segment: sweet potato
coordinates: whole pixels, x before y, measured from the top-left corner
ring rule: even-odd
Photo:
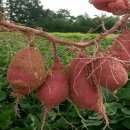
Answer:
[[[90,0],[90,1],[94,6],[96,8],[100,10],[107,11],[107,12],[111,12],[112,10],[108,8],[108,3],[115,2],[115,0]]]
[[[59,59],[56,53],[58,52],[54,52],[55,54],[55,62],[54,66],[49,70],[51,71],[48,71],[48,75],[47,75],[45,83],[38,89],[36,93],[38,98],[45,107],[44,118],[43,116],[43,121],[42,125],[41,130],[43,129],[47,113],[49,111],[53,108],[58,105],[62,102],[67,98],[69,93],[68,82],[68,76],[64,66],[63,65]]]
[[[125,69],[119,61],[115,59],[109,58],[108,59],[108,54],[104,53],[98,53],[96,57],[97,58],[96,60],[92,62],[93,66],[93,71],[95,75],[97,82],[97,83],[102,85],[108,89],[112,92],[116,91],[118,89],[124,85],[125,85],[128,80],[128,75]],[[98,58],[101,57],[102,57],[102,59]]]
[[[126,64],[124,64],[124,66],[129,72],[130,68],[130,33],[129,29],[125,26],[122,31],[121,35],[119,37],[115,39],[115,41],[111,47],[110,49],[109,47],[109,53],[113,55],[111,56],[113,56],[119,59],[120,60],[127,61],[123,63],[129,62]]]
[[[38,49],[37,49],[33,47],[27,47],[29,48],[22,49],[16,53],[16,54],[11,61],[11,63],[9,65],[7,72],[7,78],[9,82],[13,89],[14,93],[14,95],[18,98],[17,101],[22,98],[24,96],[30,93],[35,90],[40,86],[41,86],[45,79],[46,74],[44,62],[43,58],[41,54]]]
[[[80,55],[80,56],[73,59],[70,65],[69,70],[69,81],[70,89],[69,94],[70,98],[73,102],[74,103],[83,108],[85,108],[100,113],[98,114],[102,115],[106,122],[106,125],[110,124],[109,123],[108,118],[105,112],[105,108],[103,102],[103,96],[99,88],[94,82],[92,77],[89,77],[89,68],[91,68],[88,64],[89,61],[85,59],[86,57]]]
[[[130,12],[130,5],[128,1],[129,0],[90,0],[90,4],[91,2],[97,9],[113,13],[115,15],[121,15],[126,14]]]
[[[128,0],[117,0],[114,2],[112,2],[108,4],[108,7],[114,15],[121,15],[129,13],[130,10]]]
[[[48,73],[45,83],[37,90],[37,95],[39,99],[45,106],[46,108],[47,106],[48,111],[52,109],[54,107],[58,105],[65,100],[68,96],[68,79],[67,74],[64,67],[61,63],[62,62],[57,62]]]

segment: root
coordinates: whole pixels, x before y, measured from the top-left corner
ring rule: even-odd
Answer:
[[[23,98],[23,96],[18,95],[14,95],[16,96],[15,107],[15,112],[16,116],[20,117],[19,110],[19,108],[18,107],[20,103]]]
[[[109,128],[109,119],[106,113],[105,107],[103,103],[103,93],[98,89],[100,97],[101,97],[102,101],[100,102],[101,108],[100,106],[98,107],[102,110],[99,112],[101,114],[105,121],[105,127],[104,125],[103,130],[105,130],[108,126]]]
[[[114,13],[114,15],[118,15],[129,14],[130,12],[127,8],[124,8],[126,9],[118,10]],[[126,10],[127,10],[127,11],[126,12]]]
[[[86,124],[85,123],[86,120],[84,119],[80,113],[75,105],[73,104],[76,111],[78,115],[81,119],[81,121],[85,128],[88,129]]]
[[[113,54],[110,55],[105,57],[89,58],[74,58],[76,59],[80,59],[89,60],[88,64],[90,64],[94,61],[98,60],[99,59],[106,59],[104,60],[111,59],[117,61],[123,64],[130,64],[130,59],[129,61],[117,59],[117,58],[112,56]]]
[[[75,78],[77,74],[76,75],[76,71],[77,69],[79,64],[85,61],[81,61],[77,63],[74,69],[74,78]],[[82,58],[81,57],[81,59],[82,59]],[[81,69],[82,69],[82,68],[81,67]]]
[[[106,120],[105,118],[106,122],[106,123],[102,130],[105,130],[107,127],[112,130],[112,129],[109,125],[109,120],[108,119]],[[107,120],[108,120],[108,121],[107,122]]]
[[[129,53],[119,40],[116,39],[120,45],[127,54],[130,59],[130,54]]]
[[[13,92],[11,92],[10,96],[16,97],[14,109],[15,109],[15,115],[19,117],[20,119],[19,108],[18,107],[20,103],[23,98],[23,96]]]
[[[117,28],[126,22],[130,16],[130,14],[128,14],[124,16],[120,21],[116,22],[114,26],[109,30],[108,30],[104,33],[103,33],[92,40],[91,41],[79,44],[79,42],[76,42],[72,40],[65,40],[50,36],[48,33],[41,30],[39,30],[27,27],[22,26],[17,24],[17,25],[13,23],[11,23],[7,21],[6,22],[4,18],[0,18],[0,26],[3,27],[4,27],[12,31],[19,32],[24,33],[22,32],[27,33],[27,32],[31,35],[37,35],[41,37],[43,37],[49,41],[57,43],[69,45],[73,45],[79,47],[85,47],[90,46],[96,43],[94,41],[95,39],[98,43],[99,42],[108,35],[112,33],[117,30]]]
[[[18,106],[20,102],[19,97],[17,97],[15,103],[15,114],[19,117],[20,117],[19,110]]]
[[[99,66],[98,65],[95,69],[91,69],[94,70],[89,74],[88,79],[94,74],[97,69],[103,65],[106,61],[107,60],[105,60],[101,62]],[[94,61],[94,60],[93,59],[93,61]]]
[[[118,103],[119,100],[118,96],[116,96],[116,94],[117,90],[116,90],[112,92],[113,97],[117,100]]]
[[[78,93],[76,89],[75,88],[76,81],[78,78],[80,74],[85,67],[88,63],[86,62],[80,70],[76,76],[73,84],[73,88],[76,94],[78,95]],[[79,65],[76,65],[76,69],[77,67]],[[81,63],[80,61],[78,64]]]
[[[111,67],[110,62],[109,60],[108,62],[110,70],[111,73],[113,78],[118,85],[119,83],[114,75],[114,74]]]
[[[66,123],[67,124],[71,126],[71,128],[76,130],[76,127],[65,119],[60,113],[61,112],[58,112],[58,116],[59,114],[60,116]]]
[[[46,80],[45,82],[49,89],[49,94],[51,94],[51,87]]]
[[[45,109],[42,122],[41,130],[44,130],[45,120],[46,122],[48,110],[46,106]]]
[[[109,120],[105,110],[105,107],[103,103],[103,97],[105,98],[105,96],[104,95],[103,92],[100,90],[100,86],[99,85],[100,83],[97,80],[95,75],[95,73],[92,74],[91,78],[94,84],[94,83],[96,88],[97,88],[98,94],[100,98],[100,100],[99,99],[97,104],[99,104],[98,108],[99,107],[99,109],[100,111],[99,111],[99,114],[101,114],[105,121],[105,126],[104,126],[103,130],[105,130],[106,129],[106,127],[109,127]],[[93,70],[93,64],[91,64],[91,68],[90,69]],[[106,99],[105,100],[106,100]]]
[[[101,68],[100,75],[99,74],[99,79],[98,83],[100,84],[101,80],[100,82],[103,69],[102,66],[99,68]],[[101,64],[101,60],[100,63]],[[96,76],[95,75],[95,77],[96,77]],[[105,97],[105,96],[104,95],[104,97]]]
[[[54,43],[53,42],[53,47],[54,55],[55,63],[60,61],[57,50],[56,44]]]
[[[74,107],[78,115],[81,119],[81,123],[83,124],[86,129],[88,129],[85,122],[88,120],[84,119],[84,118],[80,113],[78,109],[74,103],[69,99],[68,100]]]
[[[121,37],[121,42],[120,39],[119,41],[117,37],[115,41],[117,41],[121,47],[125,52],[128,56],[130,58],[130,56],[129,52],[127,51],[127,47],[126,49],[124,45],[123,45],[125,43],[130,41],[128,39],[126,40]],[[126,67],[130,65],[130,60],[129,62],[130,59],[128,60],[126,61],[121,60],[123,61],[119,61],[125,66],[126,66]],[[126,34],[122,34],[120,35],[127,36],[128,36],[130,34],[128,29],[126,33],[126,30],[124,33]],[[122,41],[124,43],[122,44]],[[123,27],[123,29],[124,29],[124,28]],[[119,37],[120,37],[120,36],[119,35]],[[127,35],[127,34],[128,34],[128,35]]]
[[[102,57],[102,53],[100,53],[100,51],[103,52],[104,51],[101,46],[100,43],[99,45],[97,41],[94,41],[96,46],[96,48],[93,55],[94,59],[96,59],[96,54],[97,52],[101,54]]]
[[[116,82],[116,84],[119,84],[119,83],[114,75],[114,73],[113,74],[112,67],[114,68],[114,66],[111,66],[110,61],[109,60],[115,60],[115,61],[118,61],[118,62],[125,63],[126,62],[126,63],[130,63],[130,61],[118,60],[117,58],[111,57],[111,55],[106,57],[98,57],[98,58],[93,59],[90,62],[88,62],[88,64],[92,64],[92,62],[99,59],[100,60],[100,59],[104,59],[104,61],[100,61],[100,64],[97,66],[95,68],[93,67],[93,69],[91,69],[92,70],[91,73],[90,72],[88,78],[90,78],[92,75],[94,75],[95,72],[98,68],[101,68],[101,71],[102,71],[102,66],[105,62],[108,62],[108,65],[109,65],[110,71],[114,80]],[[99,78],[98,84],[100,83],[100,78]],[[100,77],[101,77],[101,72],[100,72]],[[108,61],[107,60],[108,60]],[[107,82],[107,81],[106,81]],[[106,85],[107,85],[107,84]]]
[[[109,76],[106,81],[105,83],[107,90],[108,88],[108,81],[109,83],[110,76]]]
[[[105,116],[103,116],[105,120],[105,125],[102,130],[105,130],[107,127],[110,128],[109,124],[109,120],[106,114],[103,115]]]

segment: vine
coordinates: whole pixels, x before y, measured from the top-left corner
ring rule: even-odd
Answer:
[[[126,22],[130,16],[130,14],[126,14],[128,15],[123,16],[121,20],[120,20],[116,23],[114,25],[110,30],[106,30],[105,32],[100,34],[100,35],[88,42],[78,42],[71,40],[66,40],[54,37],[55,36],[52,36],[46,32],[45,31],[32,28],[28,27],[22,26],[18,24],[10,22],[3,16],[5,15],[0,15],[1,16],[0,19],[0,27],[5,31],[18,32],[28,35],[38,36],[43,37],[49,41],[53,43],[54,43],[58,44],[57,43],[61,44],[72,45],[78,47],[86,47],[90,46],[99,42],[104,38],[110,34],[111,34],[116,31],[119,27],[126,23]]]

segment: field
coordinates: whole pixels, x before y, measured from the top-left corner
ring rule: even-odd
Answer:
[[[15,116],[14,107],[15,98],[11,94],[12,90],[10,85],[8,83],[6,77],[6,73],[8,65],[11,59],[16,52],[18,50],[27,46],[28,46],[29,42],[23,35],[15,33],[6,33],[1,32],[0,35],[0,130],[38,130],[40,129],[44,108],[35,96],[35,92],[25,97],[19,106],[21,118]],[[68,100],[58,106],[50,112],[45,126],[45,130],[100,130],[104,125],[104,120],[96,113],[91,112],[91,111],[79,108],[73,104],[70,100]],[[118,98],[114,97],[107,91],[103,87],[102,90],[104,91],[107,113],[109,115],[110,123],[110,127],[114,130],[130,130],[130,82],[129,82],[122,88],[116,94]],[[52,44],[43,38],[37,39],[36,47],[39,48],[45,59],[48,69],[53,63]],[[70,33],[50,33],[50,34],[61,38],[68,39],[72,39],[78,41],[83,40],[88,41],[96,37],[99,34],[92,34]],[[67,46],[63,45],[58,45],[58,52],[60,57],[62,61],[67,67],[72,59],[78,52],[71,52]],[[116,35],[110,35],[100,42],[102,46],[105,50],[110,47]],[[95,48],[94,46],[88,48],[85,54],[92,55]],[[110,130],[108,127],[106,130]]]

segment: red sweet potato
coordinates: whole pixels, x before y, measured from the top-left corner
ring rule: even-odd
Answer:
[[[114,15],[122,15],[128,13],[130,10],[128,6],[128,0],[117,0],[114,2],[112,2],[108,4],[108,7]]]
[[[47,112],[51,110],[53,108],[58,105],[62,102],[67,98],[69,93],[68,80],[68,76],[64,66],[63,65],[59,59],[56,53],[58,52],[54,52],[55,54],[55,62],[54,66],[49,70],[51,71],[48,71],[48,75],[47,75],[45,83],[38,89],[36,93],[38,98],[45,107],[44,118],[43,116],[43,121],[41,129],[42,130],[44,126],[45,121],[47,114]]]
[[[111,47],[110,49],[109,47],[109,53],[112,54],[113,57],[115,57],[120,60],[126,61],[124,65],[124,66],[129,72],[130,68],[130,33],[129,29],[125,26],[122,31],[121,35],[117,38],[116,37],[115,41]],[[127,64],[126,62],[127,62],[128,62]]]
[[[102,85],[108,89],[113,92],[115,91],[124,85],[125,85],[128,80],[128,75],[125,69],[119,61],[115,59],[108,58],[108,54],[104,53],[98,53],[96,57],[97,59],[96,60],[92,62],[93,67],[93,71],[95,75],[97,82],[97,83]],[[99,59],[97,58],[102,57],[104,59]]]
[[[37,95],[39,99],[45,106],[48,110],[48,111],[52,109],[54,107],[58,105],[65,100],[68,96],[68,79],[67,74],[64,67],[61,63],[62,62],[57,62],[48,73],[45,83],[37,90]]]
[[[109,123],[107,116],[105,112],[105,108],[103,102],[103,96],[99,88],[94,82],[92,77],[89,77],[89,67],[88,63],[89,61],[83,58],[87,58],[85,57],[80,55],[79,57],[73,59],[70,65],[69,70],[69,81],[70,89],[69,94],[70,98],[73,102],[74,103],[83,108],[89,109],[99,113],[101,115],[102,115],[106,122],[106,125],[110,124]]]
[[[128,1],[129,0],[90,0],[91,2],[97,9],[113,13],[115,15],[121,15],[126,14],[130,12],[130,5]]]
[[[44,62],[43,58],[41,54],[38,49],[37,49],[33,47],[27,47],[29,48],[22,49],[16,53],[16,54],[11,61],[11,63],[9,65],[7,72],[7,78],[9,82],[13,89],[14,93],[14,94],[17,98],[16,102],[17,100],[18,102],[21,98],[22,97],[30,93],[35,90],[40,86],[41,86],[45,79],[46,74]],[[16,104],[18,104],[17,102]]]
[[[109,8],[108,7],[108,3],[115,2],[117,0],[90,0],[91,2],[97,9],[110,12],[113,11]]]

